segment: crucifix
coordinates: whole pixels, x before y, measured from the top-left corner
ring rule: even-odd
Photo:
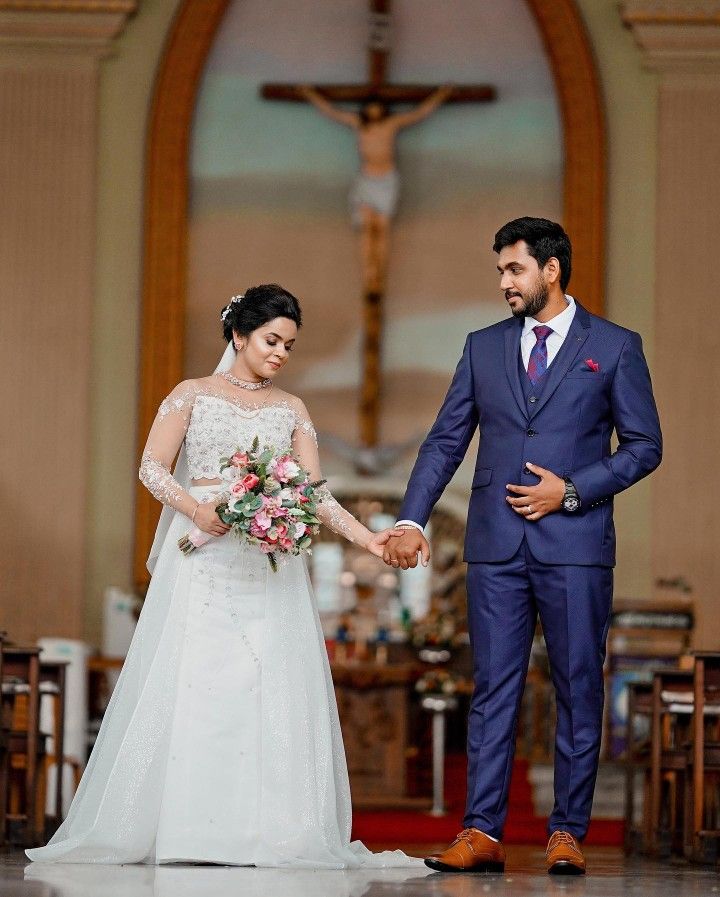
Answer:
[[[350,195],[352,218],[360,232],[364,303],[363,376],[360,409],[361,442],[365,448],[377,447],[381,388],[380,364],[383,302],[388,261],[390,226],[398,198],[399,180],[395,158],[396,139],[400,130],[424,120],[443,103],[483,103],[495,100],[495,88],[485,85],[456,85],[441,87],[420,84],[404,85],[388,83],[386,79],[390,58],[391,0],[370,0],[370,23],[368,49],[368,81],[363,84],[335,84],[315,86],[292,84],[264,84],[261,89],[263,99],[312,103],[325,116],[356,131],[361,166]],[[394,104],[415,104],[411,111],[394,113],[390,110]],[[335,103],[360,103],[359,112],[338,108]]]

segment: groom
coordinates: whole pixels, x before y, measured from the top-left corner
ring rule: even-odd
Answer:
[[[585,861],[580,845],[588,828],[600,748],[603,705],[603,662],[611,609],[615,555],[613,497],[653,471],[661,461],[662,440],[650,378],[639,335],[589,313],[565,291],[571,275],[571,243],[561,226],[545,219],[524,217],[505,224],[495,236],[500,287],[514,317],[470,334],[443,405],[415,463],[399,516],[404,533],[389,540],[383,559],[396,568],[416,567],[419,552],[427,564],[430,550],[421,530],[462,459],[478,425],[481,438],[472,484],[465,543],[469,630],[474,661],[474,688],[468,720],[468,788],[464,830],[445,851],[424,861],[439,871],[501,872],[506,858],[501,839],[505,820],[518,714],[538,612],[547,646],[557,704],[555,751],[555,801],[548,828],[547,868],[550,873],[584,874]],[[611,450],[612,431],[617,434],[618,448]]]

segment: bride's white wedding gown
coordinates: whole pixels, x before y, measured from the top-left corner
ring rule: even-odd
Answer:
[[[239,391],[218,377],[182,383],[162,404],[149,438],[141,469],[142,482],[171,510],[138,626],[82,781],[67,818],[46,847],[26,851],[32,861],[74,863],[138,863],[209,862],[224,864],[342,868],[420,864],[397,850],[374,855],[359,842],[350,842],[351,810],[347,770],[331,677],[315,603],[304,558],[286,557],[275,574],[263,553],[228,534],[184,557],[176,543],[192,527],[186,515],[172,509],[188,492],[200,502],[219,493],[221,486],[189,486],[191,480],[219,478],[219,459],[251,444],[254,438],[279,450],[293,449],[314,477],[320,478],[316,439],[302,402],[288,395],[259,408],[238,400]],[[366,530],[327,493],[319,514],[324,523],[351,540]],[[182,442],[189,481],[168,469]]]

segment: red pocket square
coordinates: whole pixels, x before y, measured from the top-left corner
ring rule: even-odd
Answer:
[[[589,357],[585,362],[589,369],[596,373],[600,371],[600,365]]]

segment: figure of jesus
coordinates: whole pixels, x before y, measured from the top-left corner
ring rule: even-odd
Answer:
[[[389,251],[389,233],[391,220],[396,210],[399,192],[399,178],[395,156],[396,137],[400,130],[424,120],[452,94],[453,86],[439,87],[425,100],[409,112],[391,114],[382,99],[372,99],[366,102],[358,112],[347,111],[336,107],[311,86],[302,86],[299,93],[325,116],[355,130],[358,136],[358,149],[361,167],[350,194],[350,203],[353,222],[360,230],[363,277],[366,294],[383,294]]]

